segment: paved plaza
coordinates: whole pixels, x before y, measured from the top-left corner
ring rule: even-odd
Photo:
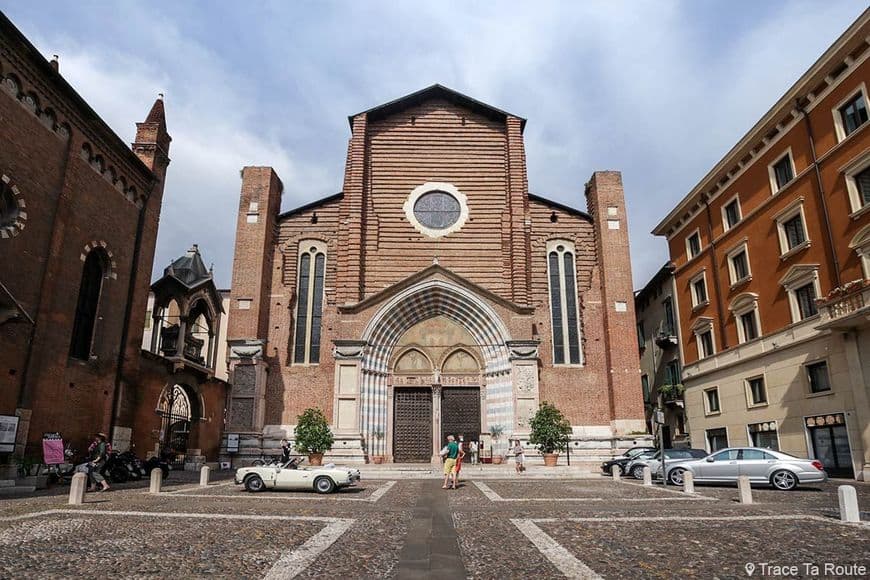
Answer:
[[[489,479],[463,482],[458,490],[444,491],[437,480],[363,480],[360,486],[327,496],[303,492],[245,493],[223,473],[207,487],[200,487],[192,474],[173,474],[159,494],[148,494],[145,482],[126,484],[111,492],[87,495],[83,506],[68,506],[65,487],[0,502],[0,578],[92,577],[271,578],[342,576],[352,578],[658,578],[679,576],[701,578],[746,578],[749,563],[756,577],[771,576],[772,566],[799,566],[797,576],[831,577],[859,566],[870,567],[870,513],[862,512],[862,523],[845,524],[838,521],[837,483],[854,484],[862,510],[870,508],[870,484],[838,482],[786,492],[754,488],[754,505],[737,504],[737,488],[698,486],[694,496],[662,486],[645,487],[633,481],[614,482],[611,478],[563,479]],[[826,573],[825,565],[841,566]]]

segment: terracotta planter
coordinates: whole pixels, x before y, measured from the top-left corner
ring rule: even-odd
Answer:
[[[544,465],[548,467],[554,467],[557,465],[559,454],[557,453],[543,453]]]
[[[492,464],[502,464],[502,457],[500,456],[496,456],[492,457]]]
[[[323,453],[311,453],[308,455],[309,465],[312,466],[322,466]]]
[[[372,456],[371,459],[373,464],[383,464],[385,459],[384,456]]]

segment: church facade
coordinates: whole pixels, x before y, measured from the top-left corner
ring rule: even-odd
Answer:
[[[233,385],[226,431],[240,435],[242,454],[259,454],[285,436],[291,439],[297,416],[310,406],[323,409],[337,438],[332,454],[345,460],[369,460],[378,456],[394,462],[427,462],[434,459],[448,433],[488,441],[497,432],[496,449],[510,438],[527,439],[530,419],[542,401],[554,403],[573,426],[571,452],[591,457],[606,453],[645,431],[636,335],[626,210],[620,173],[596,171],[585,186],[587,212],[529,194],[523,136],[526,120],[437,85],[352,116],[342,192],[281,214],[282,181],[270,167],[243,168],[228,327],[229,372]]]

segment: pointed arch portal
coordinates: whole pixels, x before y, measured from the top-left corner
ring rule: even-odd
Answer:
[[[468,331],[482,359],[477,388],[485,420],[478,430],[498,423],[510,430],[514,423],[514,401],[511,378],[511,365],[507,344],[511,335],[501,318],[489,304],[465,288],[442,280],[430,280],[413,286],[396,295],[378,310],[367,325],[362,337],[367,346],[361,360],[360,429],[369,455],[392,455],[393,437],[397,423],[393,411],[393,392],[400,392],[400,396],[417,402],[417,416],[431,412],[432,432],[418,432],[424,448],[428,449],[427,435],[431,439],[432,454],[436,453],[441,437],[440,407],[443,389],[458,397],[460,389],[466,389],[464,400],[468,402],[468,385],[451,385],[448,377],[442,377],[442,368],[434,368],[430,382],[398,385],[390,365],[401,337],[414,326],[438,316],[446,317]],[[432,407],[429,412],[422,403],[427,395],[431,397]]]

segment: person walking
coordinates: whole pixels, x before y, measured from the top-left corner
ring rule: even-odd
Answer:
[[[292,447],[287,439],[281,439],[282,458],[281,461],[282,464],[286,464],[290,459]]]
[[[452,479],[453,488],[455,489],[456,477],[456,473],[455,469],[457,460],[461,452],[461,450],[453,435],[448,435],[447,439],[448,443],[440,452],[444,460],[444,464],[443,468],[444,474],[444,480],[442,489],[449,489],[448,481]]]
[[[519,439],[517,439],[514,446],[511,450],[515,457],[515,469],[517,474],[521,474],[525,470],[524,463],[524,449]]]
[[[478,462],[478,441],[472,440],[469,444],[469,450],[471,457],[471,464],[475,466]]]
[[[97,433],[93,444],[89,447],[91,454],[89,464],[89,473],[90,477],[93,481],[89,491],[97,491],[96,483],[100,483],[101,487],[98,491],[106,491],[110,489],[109,485],[101,471],[105,465],[108,458],[109,447],[107,441],[107,436],[103,433]]]

